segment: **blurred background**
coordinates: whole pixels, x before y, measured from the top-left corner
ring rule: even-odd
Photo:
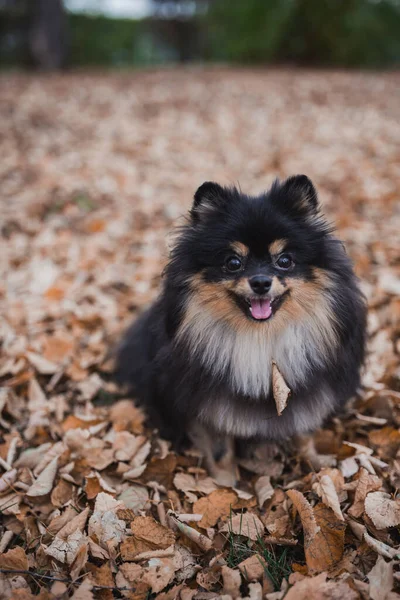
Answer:
[[[400,63],[400,0],[124,0],[22,0],[0,0],[0,61],[3,66],[39,67],[45,69],[65,67],[90,66],[127,67],[189,62],[227,62],[253,64],[282,64],[345,67],[393,67]]]

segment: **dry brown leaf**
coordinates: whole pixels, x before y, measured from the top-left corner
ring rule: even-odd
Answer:
[[[266,569],[267,565],[264,559],[258,554],[254,554],[237,565],[240,571],[247,581],[251,581],[262,580],[265,574]]]
[[[344,521],[343,515],[341,511],[339,498],[334,484],[331,478],[327,475],[322,475],[317,483],[313,487],[317,493],[321,498],[325,505],[332,509],[334,513],[340,520]]]
[[[72,356],[74,349],[74,338],[66,332],[58,329],[53,335],[44,337],[43,342],[43,357],[53,363],[63,363]]]
[[[57,457],[52,460],[40,474],[36,480],[28,490],[26,494],[30,497],[40,497],[45,496],[50,493],[53,487],[54,482],[58,467],[58,459]]]
[[[221,566],[215,563],[213,566],[205,568],[198,572],[196,576],[196,581],[198,585],[206,590],[211,592],[219,589],[221,580]]]
[[[187,581],[193,578],[200,567],[198,565],[195,558],[188,548],[184,546],[179,544],[175,544],[176,553],[180,555],[181,567],[177,570],[175,574],[175,578],[178,582],[182,582]]]
[[[389,494],[382,492],[370,492],[365,499],[365,511],[378,530],[396,526],[400,524],[400,500],[393,500]]]
[[[113,446],[115,453],[115,458],[119,461],[130,461],[147,439],[143,436],[136,436],[127,431],[121,431],[116,433],[116,434]],[[132,466],[138,466],[137,464]]]
[[[272,497],[274,493],[274,489],[271,484],[270,476],[266,475],[258,478],[254,486],[257,497],[258,503],[260,508],[262,508],[265,502]]]
[[[118,496],[118,500],[124,503],[127,509],[131,509],[134,513],[136,515],[141,511],[148,509],[149,505],[149,494],[147,489],[143,486],[133,483]]]
[[[71,597],[71,600],[94,600],[94,596],[92,592],[93,585],[92,584],[88,578],[87,577],[75,591]]]
[[[180,532],[186,537],[197,545],[201,549],[206,553],[212,546],[212,541],[206,536],[195,529],[189,526],[185,523],[180,522],[178,519],[173,519]]]
[[[75,532],[75,531],[79,531],[83,533],[90,511],[89,506],[80,513],[76,514],[76,516],[70,520],[58,531],[57,536],[63,539],[68,539],[69,535]]]
[[[344,540],[346,524],[334,514],[332,510],[328,508],[322,502],[313,508],[316,521],[319,531],[308,547],[305,547],[307,565],[311,574],[331,569],[342,559],[344,548]]]
[[[58,537],[54,538],[53,542],[43,551],[48,555],[63,563],[70,565],[73,563],[79,552],[82,547],[86,547],[88,544],[88,537],[82,533],[78,529],[75,532],[69,535],[67,539],[63,539]]]
[[[159,484],[167,488],[172,487],[173,477],[173,473],[176,467],[177,460],[175,454],[168,454],[164,459],[153,457],[147,466],[143,474],[142,481],[144,482],[155,481]]]
[[[371,548],[378,554],[387,558],[391,559],[400,557],[400,550],[392,548],[383,542],[372,537],[365,531],[363,534],[363,538],[367,545]]]
[[[27,351],[25,355],[34,368],[41,374],[47,375],[51,375],[57,372],[58,368],[59,368],[57,364],[45,358],[39,354],[33,352]]]
[[[94,585],[101,586],[114,587],[115,583],[114,582],[113,574],[109,563],[106,563],[98,567],[94,565],[90,565],[90,578]],[[103,589],[101,590],[97,590],[97,593],[102,600],[113,600],[114,594],[112,590]]]
[[[75,581],[80,575],[86,566],[88,559],[88,543],[86,543],[81,545],[72,564],[70,568],[70,572],[69,573],[72,580]]]
[[[126,532],[126,525],[124,521],[119,519],[116,513],[119,508],[123,506],[121,502],[117,501],[109,495],[102,492],[97,495],[94,511],[89,520],[89,525],[88,529],[89,535],[97,543],[108,548],[113,548],[125,538]]]
[[[379,555],[375,565],[368,574],[369,586],[369,595],[372,600],[385,600],[392,589],[394,581],[393,578],[393,562],[388,563]]]
[[[256,514],[247,512],[243,514],[239,514],[232,517],[227,524],[225,524],[221,531],[226,532],[230,532],[234,534],[243,536],[255,541],[264,535],[264,524],[260,520]]]
[[[372,491],[378,490],[382,484],[382,480],[378,477],[369,473],[365,468],[361,468],[353,504],[348,511],[348,514],[356,518],[360,517],[364,511],[364,505],[365,499],[368,493]]]
[[[73,485],[69,482],[65,481],[64,479],[60,479],[56,486],[53,489],[51,493],[51,502],[54,506],[59,508],[63,507],[68,504],[71,500],[75,489]]]
[[[374,566],[368,574],[369,588],[369,595],[372,600],[385,600],[393,587],[393,563],[385,561],[381,556],[379,556]]]
[[[25,570],[29,569],[28,559],[25,552],[23,548],[19,546],[9,550],[5,553],[0,554],[0,569]]]
[[[148,549],[165,549],[175,542],[175,536],[173,532],[160,524],[151,517],[143,516],[137,516],[131,523],[131,530],[133,535],[139,540],[141,540],[146,543],[149,547]]]
[[[196,480],[192,475],[185,473],[177,473],[174,478],[173,483],[178,490],[183,491],[191,502],[195,502],[197,500],[197,496],[196,496],[190,492],[200,492],[205,494],[209,494],[218,488],[213,479],[209,477],[201,480]]]
[[[344,535],[346,526],[344,522],[335,515],[332,510],[321,503],[314,507],[314,510],[301,493],[290,489],[287,493],[295,505],[298,509],[304,532],[304,543],[307,566],[311,574],[318,573],[328,570],[342,559],[344,548]]]
[[[318,533],[319,530],[312,507],[302,493],[296,490],[288,490],[287,493],[288,497],[290,498],[299,514],[302,524],[305,536],[305,543],[309,545]]]
[[[193,512],[204,515],[199,524],[199,526],[206,529],[215,525],[219,519],[226,519],[230,514],[233,507],[234,509],[238,499],[236,493],[231,490],[225,489],[219,489],[212,492],[207,496],[200,499],[193,504]]]
[[[1,476],[0,481],[0,494],[4,493],[16,480],[17,478],[17,473],[18,473],[17,469],[12,469],[8,471],[7,471]]]
[[[360,597],[357,591],[353,589],[346,581],[328,581],[326,573],[322,573],[314,577],[305,577],[295,582],[288,592],[285,596],[285,600],[359,600]]]
[[[223,580],[223,593],[228,595],[233,599],[241,597],[240,589],[241,585],[241,579],[240,572],[225,565],[222,565],[221,572]]]
[[[273,360],[272,367],[272,384],[273,394],[276,405],[277,412],[279,416],[280,416],[285,408],[286,408],[288,399],[291,393],[290,389],[287,385],[276,363]]]
[[[35,448],[29,448],[23,451],[15,462],[14,464],[16,468],[25,467],[30,468],[32,471],[40,463],[52,446],[51,442],[47,442]]]

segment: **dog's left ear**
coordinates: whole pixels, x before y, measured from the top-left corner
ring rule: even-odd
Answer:
[[[194,196],[194,199],[191,211],[191,215],[193,220],[198,222],[212,213],[222,209],[227,201],[227,194],[225,189],[217,183],[211,182],[204,182],[197,190]]]
[[[314,214],[318,212],[318,198],[316,190],[310,179],[305,175],[296,175],[290,177],[282,183],[279,191],[279,195],[282,195],[281,200],[286,207],[290,209],[295,210],[303,215]]]

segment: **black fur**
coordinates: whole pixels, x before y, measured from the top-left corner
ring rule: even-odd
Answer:
[[[254,408],[269,424],[267,438],[280,440],[319,426],[323,422],[315,422],[316,403],[327,394],[333,398],[327,414],[338,410],[355,393],[359,383],[359,372],[364,356],[366,308],[350,263],[341,243],[337,240],[319,212],[316,190],[306,176],[295,176],[282,183],[275,182],[270,191],[257,197],[248,197],[235,188],[227,189],[213,183],[205,183],[197,190],[188,222],[182,229],[166,270],[164,284],[159,298],[128,330],[118,350],[117,375],[120,382],[129,385],[134,396],[143,404],[164,437],[175,438],[219,398],[230,405],[245,420]],[[195,350],[182,338],[177,335],[185,313],[187,302],[193,293],[189,281],[200,272],[204,282],[222,282],[240,276],[226,272],[224,262],[231,251],[228,244],[239,241],[249,247],[251,252],[241,277],[261,271],[269,276],[277,276],[284,287],[293,278],[313,282],[316,268],[327,274],[332,288],[323,291],[335,318],[334,326],[339,342],[317,361],[310,349],[304,348],[305,353],[310,352],[310,363],[305,379],[291,382],[292,395],[282,416],[278,418],[271,391],[266,396],[252,397],[233,389],[231,367],[215,372],[201,361],[201,348]],[[294,256],[295,266],[287,272],[279,272],[267,254],[268,245],[278,239],[288,240],[287,250]],[[296,415],[298,411],[303,411],[301,428]],[[247,317],[243,308],[243,320]]]

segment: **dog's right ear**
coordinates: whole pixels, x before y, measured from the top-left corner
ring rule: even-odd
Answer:
[[[191,216],[194,222],[199,222],[212,214],[212,213],[222,209],[227,201],[227,194],[225,189],[217,183],[211,182],[204,182],[197,190],[194,196],[194,199],[191,211]]]

